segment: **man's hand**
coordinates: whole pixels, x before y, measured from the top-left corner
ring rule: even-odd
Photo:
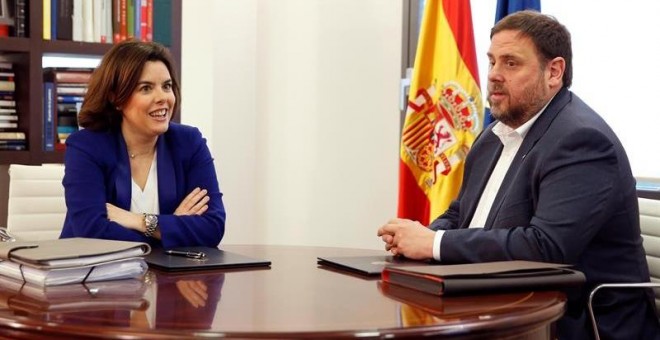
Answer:
[[[434,231],[429,229],[418,222],[406,219],[395,218],[389,221],[379,229],[377,234],[386,244],[385,249],[396,255],[400,254],[408,258],[420,260],[433,258],[433,243],[435,235]]]
[[[200,215],[207,211],[208,207],[208,203],[210,199],[207,195],[207,190],[197,187],[190,193],[185,197],[174,212],[174,215],[182,216],[185,215]]]

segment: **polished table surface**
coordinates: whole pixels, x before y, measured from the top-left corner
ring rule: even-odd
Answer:
[[[316,265],[317,256],[385,255],[385,251],[318,247],[249,245],[222,245],[221,249],[272,261],[271,268],[239,270],[218,270],[175,274],[150,270],[143,280],[121,280],[84,286],[50,287],[45,291],[22,289],[2,284],[0,288],[0,335],[15,338],[33,338],[37,335],[52,338],[92,337],[156,338],[225,337],[250,338],[327,338],[348,337],[377,338],[419,336],[445,337],[454,339],[511,338],[539,339],[552,337],[552,325],[564,312],[565,296],[557,292],[524,292],[448,297],[437,297],[382,283],[376,278],[365,278]]]

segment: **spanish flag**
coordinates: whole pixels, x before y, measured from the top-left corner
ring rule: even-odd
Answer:
[[[401,137],[400,158],[399,200],[398,217],[420,221],[424,226],[445,211],[460,189],[465,157],[482,126],[483,118],[483,104],[479,84],[470,4],[468,0],[427,0],[425,6],[411,82],[406,115]]]

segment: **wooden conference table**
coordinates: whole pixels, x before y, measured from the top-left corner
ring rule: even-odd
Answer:
[[[552,325],[564,312],[565,296],[557,292],[525,292],[440,298],[382,283],[377,278],[369,279],[321,267],[316,264],[316,256],[347,256],[384,254],[385,251],[314,247],[248,245],[226,245],[222,249],[272,261],[271,269],[227,270],[172,274],[151,270],[143,281],[110,281],[104,286],[91,286],[87,289],[51,290],[32,293],[0,285],[0,337],[65,339],[86,337],[123,338],[168,338],[215,337],[248,338],[335,338],[345,337],[376,338],[431,336],[455,339],[502,338],[549,339],[552,335]]]

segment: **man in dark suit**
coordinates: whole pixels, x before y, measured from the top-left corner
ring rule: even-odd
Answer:
[[[393,219],[379,229],[378,234],[392,253],[416,259],[432,258],[447,264],[511,260],[528,260],[571,264],[586,275],[587,283],[581,293],[569,296],[568,311],[558,323],[558,334],[561,339],[587,339],[593,337],[584,299],[595,285],[608,282],[649,282],[649,273],[641,240],[635,183],[626,154],[619,140],[602,118],[569,90],[572,76],[572,56],[570,35],[566,28],[553,18],[536,12],[524,11],[513,14],[499,21],[491,31],[491,45],[489,50],[488,97],[492,112],[497,121],[487,127],[475,141],[466,159],[464,178],[459,196],[442,215],[425,228],[417,221]],[[653,308],[652,291],[628,290],[601,290],[594,301],[601,339],[660,339],[658,321]]]

